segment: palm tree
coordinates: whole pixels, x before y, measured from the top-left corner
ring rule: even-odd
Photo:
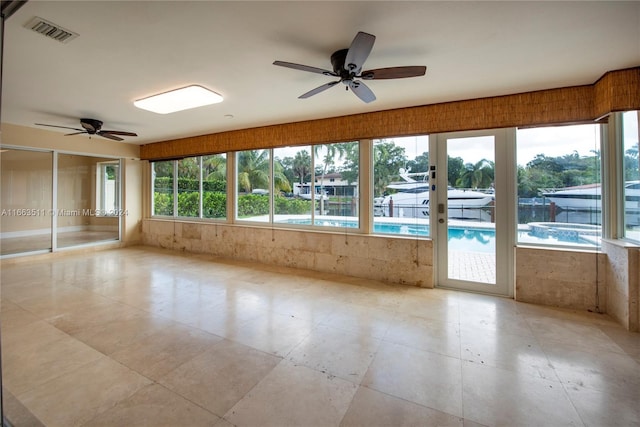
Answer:
[[[456,181],[457,186],[464,188],[489,188],[493,182],[494,178],[494,162],[484,159],[483,159],[474,164],[467,163],[461,177]]]
[[[273,169],[273,173],[274,185],[275,190],[283,192],[292,192],[291,184],[286,176],[284,172],[284,168],[280,162],[274,159]]]
[[[258,188],[267,189],[270,187],[269,173],[269,150],[252,150],[238,153],[238,187],[245,192],[249,193]],[[273,178],[275,190],[288,192],[291,191],[291,185],[283,172],[284,168],[277,160],[274,164]]]
[[[309,175],[311,171],[311,158],[308,151],[303,150],[297,152],[293,160],[293,171],[295,176],[299,178],[299,182],[302,184],[304,181],[305,177]]]
[[[218,155],[203,156],[202,161],[203,171],[203,175],[205,180],[215,179],[220,180],[226,180],[226,159],[225,155],[217,154]]]
[[[378,196],[383,195],[386,190],[386,186],[391,182],[391,178],[398,175],[398,172],[407,162],[404,148],[395,145],[394,141],[382,141],[374,145],[374,194]]]
[[[238,153],[237,168],[238,166],[238,188],[249,194],[253,189],[260,188],[269,188],[269,150],[251,150]]]
[[[320,194],[324,195],[324,177],[329,166],[334,164],[336,156],[340,159],[343,157],[346,151],[346,146],[343,144],[336,143],[332,144],[320,144],[314,146],[314,153],[316,157],[319,157],[326,147],[326,154],[323,159],[323,166],[321,174],[320,189]],[[324,215],[324,201],[322,197],[320,197],[320,215]]]

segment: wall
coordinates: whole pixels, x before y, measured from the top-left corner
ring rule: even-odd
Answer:
[[[135,159],[123,159],[122,175],[123,183],[127,183],[123,187],[122,199],[125,212],[122,214],[122,225],[123,241],[129,245],[142,243],[142,228],[143,208],[145,197],[143,189],[143,181],[144,171],[149,169],[148,162]]]
[[[640,276],[640,249],[619,241],[605,241],[602,248],[608,255],[608,260],[606,273],[607,287],[607,313],[616,319],[626,328],[632,331],[640,331],[639,318],[639,296]]]
[[[176,250],[208,254],[229,258],[344,275],[393,283],[433,288],[433,253],[431,240],[423,239],[350,234],[321,231],[273,229],[269,228],[209,223],[147,219],[143,220],[143,242],[147,245]]]
[[[517,301],[581,310],[599,311],[609,314],[630,331],[640,331],[639,289],[640,285],[640,248],[636,245],[627,244],[622,241],[613,241],[603,240],[601,253],[583,252],[557,249],[516,247],[516,288],[515,297]],[[596,276],[599,285],[597,296],[595,284]],[[598,262],[594,262],[597,256]]]
[[[607,262],[607,255],[602,253],[573,251],[558,249],[516,247],[515,299],[518,301],[581,310],[596,310],[598,306],[601,311],[605,311],[607,306],[606,278]],[[596,295],[596,277],[598,286]]]

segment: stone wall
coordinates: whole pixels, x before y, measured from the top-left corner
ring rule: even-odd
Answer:
[[[541,248],[517,247],[516,251],[515,300],[537,304],[582,310],[596,310],[605,311],[607,306],[606,278],[607,264],[607,256],[602,253],[586,252]],[[596,290],[596,281],[598,286]]]
[[[427,239],[395,237],[391,238],[377,235],[364,235],[324,231],[277,229],[240,225],[146,219],[143,223],[143,241],[145,245],[197,253],[202,253],[229,258],[344,275],[387,282],[433,288],[433,256],[432,241]]]
[[[627,329],[633,331],[639,331],[639,309],[638,298],[640,278],[640,249],[630,246],[618,241],[614,242],[606,241],[603,244],[603,249],[608,255],[606,276],[607,284],[607,313],[616,319]]]

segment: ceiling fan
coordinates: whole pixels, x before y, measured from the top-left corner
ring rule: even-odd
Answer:
[[[289,62],[275,61],[274,65],[336,77],[340,80],[327,83],[301,95],[300,99],[308,98],[326,90],[340,83],[344,84],[347,91],[350,87],[353,93],[366,103],[373,102],[376,98],[371,89],[358,79],[369,80],[394,79],[423,76],[426,71],[426,66],[408,66],[383,68],[361,71],[364,63],[372,50],[375,40],[375,36],[364,32],[358,32],[348,49],[342,49],[333,53],[330,59],[333,67],[333,71]]]
[[[87,118],[83,118],[79,120],[83,129],[70,127],[36,123],[34,124],[41,126],[53,127],[67,129],[71,129],[78,132],[69,133],[64,136],[82,134],[96,135],[117,141],[123,141],[124,139],[116,135],[127,136],[132,136],[136,138],[137,134],[132,132],[108,130],[101,130],[103,122],[99,120]]]

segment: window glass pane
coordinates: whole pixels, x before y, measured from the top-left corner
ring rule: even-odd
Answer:
[[[600,162],[600,134],[599,125],[575,125],[524,129],[517,130],[518,204],[518,242],[528,244],[559,245],[583,247],[598,247],[601,234],[601,216],[602,212]]]
[[[623,113],[623,130],[624,176],[625,185],[624,190],[625,203],[624,232],[625,237],[638,241],[640,241],[640,164],[639,148],[640,130],[638,125],[640,117],[640,111],[632,111]]]
[[[153,210],[152,215],[173,216],[174,199],[173,182],[173,161],[161,161],[152,163],[153,187]]]
[[[57,247],[61,248],[105,240],[117,240],[119,236],[119,216],[121,212],[112,211],[104,215],[97,215],[99,207],[97,193],[99,178],[97,172],[102,170],[101,164],[109,161],[109,159],[78,155],[64,154],[58,154],[57,169]],[[111,200],[115,198],[120,189],[114,186]],[[112,169],[114,183],[118,181],[115,175],[115,169]]]
[[[269,150],[250,150],[237,153],[237,205],[236,214],[238,220],[269,222],[269,205],[270,179]]]
[[[202,203],[203,205],[203,218],[213,218],[222,219],[226,218],[226,209],[227,197],[226,193],[227,185],[226,171],[227,173],[226,154],[215,154],[217,155],[202,156],[203,197]]]
[[[192,157],[179,160],[177,163],[178,185],[178,216],[183,217],[200,217],[199,207],[200,195],[200,157]]]
[[[0,153],[1,197],[0,205],[2,212],[0,220],[0,254],[4,255],[43,250],[51,250],[52,202],[53,162],[53,153],[10,149],[3,149]]]
[[[274,182],[276,189],[274,196],[274,222],[294,224],[311,224],[312,205],[310,188],[312,187],[311,182],[312,162],[310,145],[301,147],[288,147],[273,149],[274,161]]]
[[[381,233],[419,235],[429,236],[429,169],[428,136],[418,136],[416,137],[398,137],[373,141],[373,156],[374,232]]]
[[[312,196],[315,207],[315,225],[326,226],[358,228],[359,224],[358,218],[359,142],[348,142],[314,146],[314,164],[315,178]]]

